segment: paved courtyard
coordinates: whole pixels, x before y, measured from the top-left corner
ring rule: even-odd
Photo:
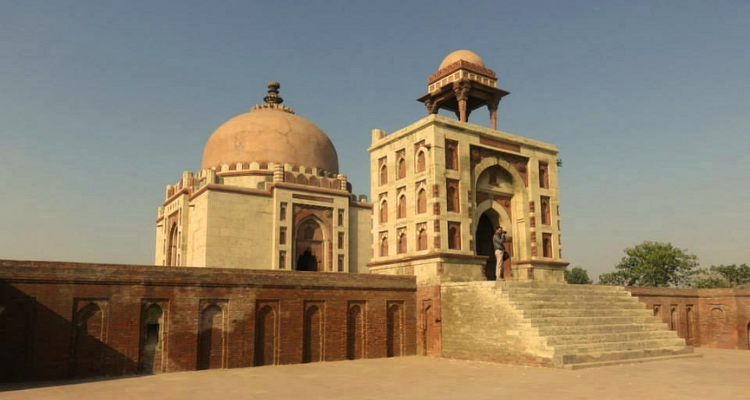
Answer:
[[[524,399],[636,399],[640,400],[659,399],[750,399],[750,351],[699,349],[697,351],[705,357],[570,371],[443,359],[412,357],[253,368],[188,372],[87,382],[42,384],[37,387],[12,385],[0,386],[0,399],[45,399],[97,400],[136,399],[164,400],[285,399],[434,399]]]

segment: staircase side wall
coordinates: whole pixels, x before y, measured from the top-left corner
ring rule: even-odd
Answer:
[[[531,365],[552,366],[552,353],[536,330],[523,321],[522,314],[512,307],[499,288],[495,288],[495,282],[473,282],[463,283],[443,284],[441,291],[442,321],[442,356],[448,358]]]

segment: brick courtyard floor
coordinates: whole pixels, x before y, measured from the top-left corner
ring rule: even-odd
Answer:
[[[428,399],[432,400],[519,399],[523,400],[546,399],[635,399],[640,400],[661,399],[750,399],[750,351],[695,349],[705,357],[587,369],[575,371],[513,366],[497,364],[417,357],[336,362],[299,365],[188,372],[87,382],[66,382],[46,383],[34,388],[8,385],[0,386],[0,399],[134,400],[139,399],[159,400],[289,399]]]

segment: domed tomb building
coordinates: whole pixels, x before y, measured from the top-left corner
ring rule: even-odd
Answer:
[[[219,127],[209,138],[204,150],[201,169],[198,173],[184,172],[180,181],[166,187],[165,200],[159,209],[156,224],[156,244],[155,261],[157,265],[178,266],[319,271],[358,272],[370,259],[371,204],[354,200],[346,175],[339,173],[337,152],[329,137],[318,127],[282,104],[278,82],[270,82],[263,104],[254,106],[250,112],[233,117]]]

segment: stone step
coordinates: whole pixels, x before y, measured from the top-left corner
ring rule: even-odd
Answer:
[[[585,290],[601,292],[625,292],[624,288],[620,286],[583,285],[575,285],[559,283],[522,282],[520,281],[497,281],[495,287],[506,289],[507,288],[522,288],[544,289]]]
[[[550,302],[571,301],[595,301],[618,302],[637,302],[637,299],[625,294],[597,294],[591,293],[585,294],[578,294],[556,295],[532,293],[525,293],[521,294],[517,293],[512,293],[502,292],[511,301],[546,301]]]
[[[638,316],[632,316],[628,317],[622,316],[595,317],[589,316],[587,317],[548,317],[526,318],[532,327],[563,326],[579,326],[602,325],[627,324],[639,324],[661,322],[650,316],[646,317]]]
[[[683,339],[674,337],[667,339],[654,339],[618,342],[593,343],[577,344],[561,345],[549,346],[554,348],[555,355],[579,354],[584,353],[597,353],[626,351],[684,347],[685,343]]]
[[[690,354],[677,354],[662,356],[648,357],[644,357],[628,359],[618,359],[606,361],[588,362],[573,364],[567,364],[563,365],[563,368],[571,370],[577,370],[586,368],[590,368],[611,366],[657,361],[663,361],[690,358],[700,358],[704,355],[694,353]]]
[[[611,308],[589,309],[558,309],[551,308],[545,309],[522,310],[524,317],[529,319],[536,318],[559,317],[647,317],[652,315],[651,311],[644,309],[627,309]]]
[[[595,296],[618,297],[632,297],[628,291],[596,291],[579,289],[534,288],[512,288],[507,288],[501,289],[502,292],[511,295],[556,295],[560,296],[583,295]]]
[[[536,328],[541,336],[564,335],[580,335],[606,333],[646,332],[669,331],[666,324],[659,322],[653,322],[655,323],[621,324],[587,325],[578,326],[574,325],[553,325],[543,326]]]
[[[564,354],[554,355],[553,360],[555,365],[572,369],[575,367],[567,367],[571,365],[589,363],[599,363],[615,361],[641,359],[656,357],[667,357],[679,355],[693,354],[693,347],[680,346],[656,348],[632,350],[604,352],[596,353]]]
[[[616,332],[606,333],[569,334],[551,335],[545,337],[547,342],[548,346],[570,345],[577,344],[591,344],[615,342],[623,342],[672,339],[677,338],[676,333],[668,330],[661,331]]]
[[[520,310],[549,309],[645,309],[644,305],[638,302],[634,302],[629,300],[617,301],[592,301],[587,299],[586,301],[562,301],[558,302],[548,301],[529,300],[519,301],[510,301],[511,305]]]

